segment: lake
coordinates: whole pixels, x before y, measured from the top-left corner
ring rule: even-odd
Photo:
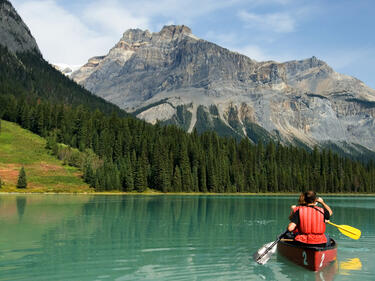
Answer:
[[[331,220],[337,224],[351,225],[362,230],[362,237],[356,241],[344,236],[334,226],[327,226],[328,234],[338,242],[338,261],[319,274],[298,267],[275,254],[266,265],[258,265],[252,259],[252,254],[264,244],[274,240],[288,225],[289,206],[297,202],[297,197],[257,196],[188,196],[166,195],[148,196],[90,195],[0,195],[0,280],[206,280],[374,280],[375,276],[375,219],[375,197],[326,197],[325,201],[332,207],[334,214]]]

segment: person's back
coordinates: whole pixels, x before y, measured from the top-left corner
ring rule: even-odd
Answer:
[[[297,225],[297,234],[294,240],[302,243],[313,244],[322,244],[328,242],[324,234],[325,232],[325,226],[324,209],[316,206],[312,207],[308,206],[302,206],[297,210],[299,217],[299,222]]]
[[[328,205],[324,203],[323,198],[316,198],[316,193],[313,191],[309,191],[304,193],[304,197],[306,205],[295,208],[295,211],[288,226],[289,231],[296,231],[295,241],[302,243],[308,244],[319,245],[324,245],[327,243],[327,239],[325,235],[325,220],[329,220],[330,216],[332,215],[332,211]],[[323,208],[316,206],[318,202],[322,204]]]

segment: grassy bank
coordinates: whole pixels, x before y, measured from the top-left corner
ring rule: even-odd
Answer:
[[[61,161],[52,156],[45,147],[45,139],[42,138],[28,131],[13,123],[1,120],[0,145],[0,176],[4,184],[0,191],[3,192],[58,192],[77,193],[92,192],[86,183],[81,179],[82,173],[76,168],[68,166],[63,166]],[[25,167],[28,185],[27,189],[17,189],[16,187],[19,171],[22,165]]]

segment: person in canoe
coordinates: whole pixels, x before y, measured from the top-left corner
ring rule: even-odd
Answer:
[[[330,240],[325,234],[325,221],[330,219],[330,217],[333,213],[331,209],[324,201],[321,197],[317,197],[315,191],[308,191],[303,193],[303,197],[304,203],[301,205],[293,207],[293,214],[291,215],[290,222],[288,226],[288,231],[292,232],[295,231],[295,235],[294,239],[296,243],[310,244],[316,246],[323,247],[330,244]],[[317,206],[318,203],[320,203],[321,207]],[[301,196],[299,201],[302,201]]]
[[[304,194],[305,193],[301,193],[299,198],[298,201],[298,205],[292,205],[291,208],[291,212],[289,216],[289,220],[292,220],[294,214],[298,209],[301,206],[305,206],[306,204],[304,197],[305,197]],[[296,232],[296,229],[293,231]]]

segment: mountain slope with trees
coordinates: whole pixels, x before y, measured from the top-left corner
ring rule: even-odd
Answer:
[[[345,192],[375,192],[375,164],[371,161],[366,164],[346,158],[340,157],[329,150],[319,151],[316,147],[311,153],[302,148],[285,146],[271,142],[265,145],[261,142],[256,146],[245,138],[239,142],[232,138],[222,138],[212,131],[200,135],[195,131],[190,134],[174,126],[151,125],[136,119],[119,117],[115,115],[108,116],[98,111],[92,112],[82,107],[72,107],[65,105],[54,105],[44,101],[28,99],[20,102],[10,96],[0,96],[0,108],[4,113],[4,118],[18,123],[25,128],[41,135],[47,136],[49,147],[53,148],[59,142],[87,153],[94,152],[101,160],[86,161],[83,166],[85,181],[97,190],[142,191],[149,188],[165,192],[297,192],[309,189],[330,193]],[[72,165],[77,165],[73,158]]]

